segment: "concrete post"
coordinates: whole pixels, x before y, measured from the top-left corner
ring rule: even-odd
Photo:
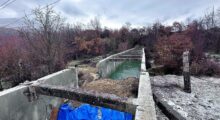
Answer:
[[[183,51],[183,70],[184,84],[184,91],[188,93],[191,93],[191,87],[190,76],[189,61],[189,51],[185,51],[184,53]]]
[[[79,84],[78,75],[78,65],[75,65],[75,69],[76,79],[76,88],[79,88]]]

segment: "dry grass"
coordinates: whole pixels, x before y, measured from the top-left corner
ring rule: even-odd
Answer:
[[[125,97],[135,97],[137,96],[138,88],[138,84],[139,82],[137,78],[133,78],[132,77],[122,80],[117,80],[105,79],[101,79],[84,84],[84,85],[81,87],[89,90],[93,90],[104,93],[114,94],[118,96]]]

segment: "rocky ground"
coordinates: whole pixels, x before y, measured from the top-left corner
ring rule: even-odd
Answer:
[[[220,78],[204,77],[197,78],[195,77],[191,77],[191,81],[192,93],[186,93],[182,90],[183,88],[183,78],[182,76],[170,75],[166,75],[164,76],[159,76],[151,77],[152,86],[154,93],[160,94],[167,103],[171,106],[183,116],[188,120],[216,120],[220,119]]]

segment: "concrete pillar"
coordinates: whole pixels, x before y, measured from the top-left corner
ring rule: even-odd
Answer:
[[[190,75],[189,60],[189,51],[185,51],[184,53],[183,51],[183,70],[184,84],[184,91],[188,93],[191,93],[191,88]]]
[[[78,65],[75,65],[75,69],[76,79],[76,88],[79,88],[79,84],[78,75]]]

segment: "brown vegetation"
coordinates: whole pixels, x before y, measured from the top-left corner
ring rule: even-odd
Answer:
[[[156,61],[157,62],[160,64],[163,64],[166,68],[176,72],[177,73],[181,71],[182,63],[182,54],[185,50],[189,50],[191,51],[193,47],[192,42],[190,38],[184,34],[176,33],[175,33],[171,35],[167,37],[167,36],[160,37],[156,44],[155,50],[156,49],[158,55]]]

